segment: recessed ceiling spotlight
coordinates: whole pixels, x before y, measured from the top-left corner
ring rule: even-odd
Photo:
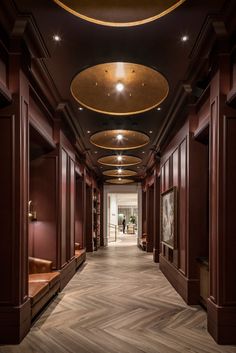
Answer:
[[[118,134],[116,138],[117,138],[118,141],[121,141],[123,139],[123,135],[119,134]]]
[[[94,151],[95,154],[99,153],[97,152],[99,151]]]
[[[142,151],[142,154],[146,153],[144,152],[146,151]]]
[[[163,108],[159,107],[158,106],[157,111],[161,111],[161,109]]]
[[[117,179],[120,181],[123,179],[119,178]]]
[[[120,161],[122,161],[122,156],[118,155],[120,156],[117,156],[117,160]]]
[[[60,42],[61,41],[61,37],[57,34],[53,35],[53,40],[57,42]]]
[[[92,132],[89,130],[87,130],[87,133],[90,134]]]
[[[184,42],[188,41],[189,37],[186,35],[185,35],[181,37],[181,41]]]
[[[83,111],[83,107],[79,107],[78,109],[79,111]]]
[[[150,130],[149,133],[152,134],[153,132],[154,131]]]
[[[122,169],[120,167],[118,170],[119,175],[120,174],[122,173]]]
[[[122,92],[124,89],[124,84],[120,82],[119,81],[116,85],[116,89],[118,92]]]

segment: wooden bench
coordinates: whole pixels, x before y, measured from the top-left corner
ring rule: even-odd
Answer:
[[[31,257],[29,257],[29,297],[31,301],[31,318],[33,319],[37,314],[44,306],[54,295],[58,293],[60,286],[60,273],[52,270],[52,261]]]

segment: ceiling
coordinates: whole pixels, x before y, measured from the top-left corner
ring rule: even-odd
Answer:
[[[128,168],[138,172],[139,177],[143,174],[156,143],[156,138],[166,117],[181,82],[184,78],[189,64],[189,56],[205,19],[208,14],[219,12],[225,0],[187,0],[172,12],[152,22],[138,26],[130,27],[111,27],[99,25],[86,21],[66,11],[51,0],[34,1],[30,0],[14,0],[16,5],[20,12],[32,13],[50,53],[50,58],[44,59],[46,65],[63,101],[69,101],[74,113],[74,118],[86,157],[96,173],[101,176],[103,171],[111,168],[98,163],[98,158],[115,153],[111,151],[102,149],[90,143],[91,134],[104,130],[122,129],[142,131],[150,137],[150,143],[140,149],[132,150],[132,153],[124,152],[124,154],[131,154],[142,159],[141,164]],[[165,101],[160,104],[161,110],[156,108],[143,113],[127,116],[116,116],[99,113],[86,108],[80,109],[80,105],[72,96],[70,89],[71,82],[76,75],[84,69],[98,64],[112,62],[129,62],[144,65],[154,69],[161,73],[167,79],[169,86],[169,93]],[[61,37],[61,41],[57,42],[52,38],[56,34]],[[181,38],[186,35],[190,39],[182,43]]]

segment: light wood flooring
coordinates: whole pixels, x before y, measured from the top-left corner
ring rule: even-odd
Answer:
[[[158,269],[158,265],[152,262],[152,255],[140,251],[135,244],[134,236],[126,235],[114,244],[93,254],[88,255],[87,262],[77,273],[67,286],[48,307],[32,327],[31,331],[19,346],[0,346],[0,353],[141,353],[188,353],[227,353],[236,352],[236,347],[222,346],[217,345],[206,330],[206,314],[201,307],[191,307],[187,306]]]

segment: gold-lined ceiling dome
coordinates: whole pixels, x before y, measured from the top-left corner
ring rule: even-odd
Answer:
[[[116,178],[114,179],[107,179],[106,181],[107,183],[116,184],[121,184],[119,185],[125,184],[134,183],[135,181],[131,179]]]
[[[102,25],[118,27],[124,27],[144,24],[155,20],[169,13],[182,4],[186,0],[112,0],[54,0],[57,4],[67,11],[81,18],[90,22]]]
[[[110,155],[112,156],[107,156],[99,158],[98,161],[100,164],[108,166],[121,167],[126,167],[136,165],[141,163],[141,159],[137,157],[128,155]]]
[[[71,82],[71,92],[73,96],[80,104],[89,109],[101,113],[111,115],[124,116],[134,114],[138,114],[153,109],[163,102],[167,96],[169,91],[169,86],[165,77],[157,71],[149,67],[138,64],[123,62],[113,62],[96,65],[88,68],[78,73]]]
[[[105,149],[116,150],[129,150],[139,148],[144,146],[148,144],[150,140],[146,134],[137,131],[129,130],[104,130],[93,134],[90,138],[90,142],[94,145],[101,148]]]
[[[123,169],[117,169],[113,170],[107,170],[103,172],[103,175],[113,177],[129,177],[137,175],[137,172],[131,170]]]

